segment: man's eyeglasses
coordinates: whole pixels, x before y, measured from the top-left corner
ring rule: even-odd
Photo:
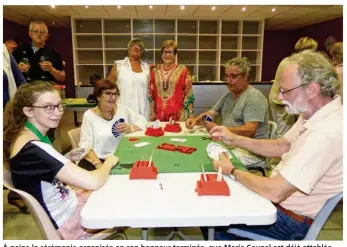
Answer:
[[[40,34],[45,35],[47,34],[47,31],[43,30],[31,29],[30,31],[36,34]]]
[[[225,74],[224,76],[224,80],[226,81],[230,79],[231,78],[232,79],[236,79],[239,75],[243,74],[241,73],[236,74],[232,73],[229,75]]]
[[[103,93],[106,97],[111,98],[113,96],[118,97],[119,93],[118,95],[118,92],[113,92],[115,93],[111,92],[103,92]]]
[[[279,89],[279,93],[283,95],[284,96],[289,92],[301,87],[306,86],[309,84],[302,84],[302,85],[286,90],[285,90],[281,88]]]
[[[170,56],[174,55],[174,51],[163,51],[163,54],[166,55],[170,55]]]
[[[53,113],[56,107],[59,110],[57,111],[63,112],[65,110],[66,106],[66,104],[62,104],[60,103],[56,105],[50,105],[40,106],[36,106],[32,105],[32,107],[41,108],[43,108],[46,113],[49,114]]]

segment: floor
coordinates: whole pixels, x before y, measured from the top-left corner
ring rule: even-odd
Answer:
[[[8,190],[3,190],[3,240],[37,240],[42,239],[39,229],[36,225],[30,214],[21,214],[18,209],[7,203],[7,198]],[[343,240],[343,204],[339,204],[326,223],[318,238],[320,240]],[[67,131],[74,128],[73,116],[72,112],[67,111],[64,115],[60,127],[56,131],[56,136],[57,138],[54,143],[55,148],[60,151],[65,151],[69,149],[69,144],[70,142],[67,135]],[[149,229],[148,232],[150,240],[162,240],[171,233],[172,228],[159,228],[157,229]],[[199,228],[180,228],[179,230],[181,231],[192,240],[203,240],[201,233]],[[126,233],[129,239],[134,240],[141,239],[141,229],[128,229]]]

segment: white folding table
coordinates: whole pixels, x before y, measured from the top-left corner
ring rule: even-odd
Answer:
[[[101,229],[126,226],[134,228],[143,228],[142,239],[147,240],[147,228],[166,227],[192,227],[209,226],[209,240],[214,239],[214,226],[228,226],[232,224],[263,225],[268,225],[273,224],[276,220],[276,208],[270,201],[256,194],[232,179],[228,176],[223,176],[230,187],[230,196],[198,196],[195,191],[196,183],[200,176],[200,173],[167,173],[163,174],[158,174],[157,180],[130,180],[128,175],[110,175],[104,186],[97,191],[93,192],[81,212],[81,222],[82,226],[92,229]]]

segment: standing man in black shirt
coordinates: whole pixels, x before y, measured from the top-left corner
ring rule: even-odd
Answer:
[[[66,75],[64,69],[63,63],[60,54],[53,49],[46,46],[46,42],[49,36],[48,29],[47,25],[41,21],[32,21],[30,24],[28,33],[32,41],[30,44],[24,44],[18,47],[18,48],[13,54],[18,64],[21,71],[27,79],[27,81],[36,80],[41,80],[58,83],[62,84],[65,80]]]
[[[46,42],[49,36],[47,24],[42,21],[32,21],[29,26],[29,31],[28,33],[31,39],[32,40],[30,44],[24,44],[18,47],[16,51],[12,53],[16,60],[21,71],[26,79],[27,82],[34,81],[47,81],[52,83],[56,83],[63,84],[65,80],[66,75],[64,69],[63,63],[60,54],[50,47],[46,46]],[[52,143],[55,139],[54,134],[55,129],[50,129],[47,134]]]

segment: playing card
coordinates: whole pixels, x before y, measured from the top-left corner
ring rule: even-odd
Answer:
[[[114,136],[117,137],[120,135],[119,130],[118,132],[117,125],[118,125],[117,120],[112,126],[112,127],[111,131]]]
[[[202,120],[205,121],[209,122],[213,122],[213,120],[211,116],[205,114],[202,116]]]
[[[134,144],[135,147],[142,147],[150,144],[152,143],[146,142],[142,142],[140,143]]]
[[[160,120],[156,120],[153,124],[153,128],[155,128],[155,129],[160,127]]]
[[[87,139],[83,140],[83,141],[79,143],[79,147],[82,148],[84,148],[84,152],[81,153],[80,159],[81,159],[88,153],[91,148],[91,141]]]
[[[211,142],[207,147],[206,149],[207,153],[210,158],[215,160],[219,160],[219,156],[221,153],[225,153],[230,160],[231,156],[229,152],[226,148],[219,144],[214,142]]]
[[[184,142],[188,139],[178,138],[171,138],[170,141],[183,142]]]

